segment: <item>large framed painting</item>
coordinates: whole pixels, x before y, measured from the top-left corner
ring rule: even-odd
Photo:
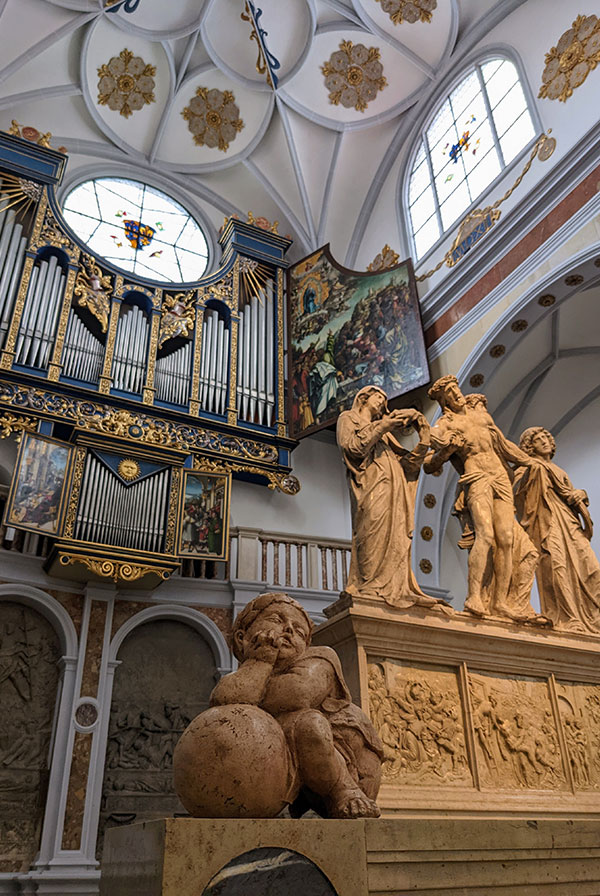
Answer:
[[[229,516],[231,481],[231,473],[216,473],[184,471],[184,476],[179,521],[178,553],[179,557],[219,560],[227,560],[229,540]]]
[[[297,438],[331,425],[342,411],[350,407],[358,391],[365,385],[374,384],[384,389],[390,399],[426,384],[430,380],[413,267],[410,259],[384,271],[374,272],[357,272],[342,267],[334,260],[327,245],[290,268],[288,272],[289,417],[291,435]]]
[[[65,485],[69,478],[73,447],[65,443],[32,433],[24,433],[21,443],[5,511],[3,525],[45,534],[60,535],[65,507],[66,493]]]

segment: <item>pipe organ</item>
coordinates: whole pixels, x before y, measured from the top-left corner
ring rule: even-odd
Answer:
[[[178,546],[187,469],[241,478],[294,494],[300,487],[289,466],[293,443],[288,437],[284,388],[283,285],[289,239],[235,218],[226,221],[219,238],[223,254],[219,269],[197,282],[178,285],[146,281],[90,254],[64,221],[56,194],[67,160],[63,154],[12,135],[0,134],[0,423],[4,435],[23,428],[72,447],[71,465],[65,479],[66,513],[58,528],[48,564],[76,577],[107,576],[148,584],[167,577],[179,564]],[[126,461],[143,469],[136,481],[128,481],[118,470]]]

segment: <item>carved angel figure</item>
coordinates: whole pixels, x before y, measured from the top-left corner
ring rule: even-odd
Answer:
[[[527,428],[521,435],[520,448],[534,460],[517,470],[514,483],[515,499],[518,517],[540,554],[537,578],[542,610],[552,620],[555,627],[582,632],[600,632],[600,565],[590,545],[593,526],[588,507],[586,491],[575,489],[566,473],[551,461],[555,452],[555,440],[549,431],[540,426]]]
[[[192,291],[186,294],[181,292],[172,296],[170,295],[165,296],[162,306],[162,314],[158,344],[158,348],[162,347],[165,342],[178,336],[186,337],[193,331],[195,314]]]
[[[78,299],[78,304],[88,309],[100,323],[103,334],[107,331],[110,306],[111,279],[110,275],[103,275],[101,270],[90,256],[84,256],[83,260],[85,267],[79,269],[74,286],[74,294]]]

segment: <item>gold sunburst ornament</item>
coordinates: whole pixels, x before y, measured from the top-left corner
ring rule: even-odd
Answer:
[[[117,469],[120,476],[126,481],[133,481],[140,476],[141,470],[139,463],[131,458],[125,458],[120,461]]]
[[[542,76],[542,83],[537,97],[566,102],[575,89],[583,84],[591,70],[597,67],[600,60],[600,21],[596,15],[589,16],[579,15],[568,30],[562,34],[556,46],[551,48],[545,57],[545,66]]]
[[[154,77],[156,73],[155,66],[145,63],[142,58],[125,48],[120,53],[98,68],[98,104],[107,105],[111,110],[119,112],[121,116],[128,118],[135,111],[139,111],[146,104],[152,104],[155,100],[154,90],[155,86]]]

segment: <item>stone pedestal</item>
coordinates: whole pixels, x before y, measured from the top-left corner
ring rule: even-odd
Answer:
[[[455,819],[437,818],[403,820],[394,818],[347,821],[310,819],[246,820],[168,819],[113,829],[107,833],[100,896],[218,896],[257,896],[266,892],[273,896],[289,896],[293,893],[314,896],[402,896],[411,892],[429,896],[463,896],[467,891],[482,896],[594,896],[600,892],[600,821]],[[240,862],[219,874],[227,864],[247,852],[269,848],[270,860]],[[312,887],[303,866],[309,868],[313,862],[325,877],[320,887]],[[269,863],[278,869],[277,881],[266,890],[261,888]]]
[[[418,609],[397,610],[379,602],[338,601],[338,612],[316,630],[312,643],[331,645],[341,658],[344,674],[354,699],[371,718],[384,743],[385,759],[378,803],[384,815],[444,814],[449,816],[600,818],[600,637],[556,632],[494,619],[479,620],[463,612],[450,617]]]

